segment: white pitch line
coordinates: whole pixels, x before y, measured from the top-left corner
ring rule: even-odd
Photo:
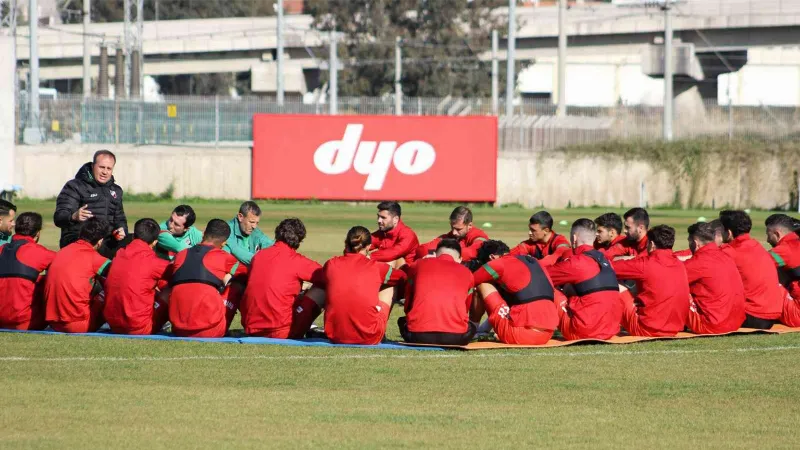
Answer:
[[[750,347],[731,349],[669,350],[653,350],[570,352],[537,351],[508,353],[492,352],[483,353],[461,352],[426,354],[368,354],[346,355],[294,355],[272,356],[264,355],[242,356],[213,356],[141,357],[38,357],[10,356],[0,357],[0,362],[175,362],[185,361],[278,360],[282,361],[291,360],[337,360],[360,359],[433,359],[475,357],[479,358],[512,357],[520,356],[525,357],[574,357],[597,356],[628,356],[682,354],[698,354],[787,351],[800,350],[800,346],[777,346],[775,347]]]

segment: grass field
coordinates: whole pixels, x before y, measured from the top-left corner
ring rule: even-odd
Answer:
[[[796,448],[800,432],[800,381],[800,335],[710,338],[616,346],[585,346],[543,350],[472,353],[334,349],[98,339],[73,336],[0,335],[0,448],[175,448],[309,448],[431,447],[436,448],[582,447],[587,448]],[[347,228],[360,223],[374,229],[374,206],[271,204],[263,203],[262,229],[270,235],[280,219],[293,215],[305,220],[309,236],[300,251],[320,261],[340,252]],[[478,226],[490,221],[489,235],[512,244],[525,238],[529,209],[476,207],[474,211]],[[450,206],[408,205],[403,218],[426,240],[446,230]],[[686,227],[700,216],[713,217],[715,212],[653,210],[652,224],[667,223],[679,229],[678,247],[685,248]],[[130,223],[141,217],[167,218],[173,203],[130,203],[126,205]],[[238,205],[228,202],[195,204],[200,227],[212,217],[231,218]],[[558,221],[597,216],[603,209],[551,211]],[[53,202],[19,202],[20,211],[33,209],[51,217]],[[763,240],[765,213],[753,212],[754,236]],[[50,224],[43,233],[43,244],[56,248],[59,232]],[[390,320],[389,338],[397,338],[396,312]]]

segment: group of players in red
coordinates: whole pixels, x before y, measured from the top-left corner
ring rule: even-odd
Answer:
[[[189,337],[224,337],[238,310],[246,335],[283,339],[303,338],[324,310],[324,334],[334,343],[371,345],[383,341],[392,306],[401,302],[406,314],[397,321],[401,334],[407,342],[460,346],[473,340],[479,329],[493,329],[499,341],[511,344],[544,345],[558,329],[565,339],[608,339],[624,330],[632,336],[672,336],[687,329],[698,334],[721,334],[743,327],[766,329],[777,323],[800,327],[800,245],[797,220],[779,213],[766,219],[768,251],[750,235],[751,219],[744,211],[721,211],[718,219],[689,226],[688,250],[674,251],[675,230],[663,224],[651,228],[647,210],[634,207],[621,217],[613,213],[575,220],[567,237],[554,232],[552,215],[541,210],[529,218],[529,239],[512,248],[475,227],[470,209],[461,205],[450,214],[450,231],[421,245],[414,231],[401,220],[401,206],[393,201],[378,204],[378,230],[372,233],[362,225],[351,228],[344,239],[344,252],[321,265],[297,252],[307,233],[303,222],[296,218],[283,219],[275,230],[275,244],[257,251],[247,265],[225,250],[232,226],[219,218],[209,221],[199,243],[177,253],[171,260],[161,258],[154,252],[160,233],[167,232],[154,219],[140,219],[134,226],[134,240],[109,261],[97,252],[111,225],[94,217],[82,223],[78,241],[55,253],[38,244],[43,217],[30,211],[17,216],[14,237],[0,248],[0,328],[39,330],[49,326],[56,331],[71,333],[95,332],[106,322],[115,334],[157,334],[169,320],[174,335]],[[478,325],[485,313],[489,320]]]

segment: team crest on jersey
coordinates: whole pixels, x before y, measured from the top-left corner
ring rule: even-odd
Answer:
[[[112,198],[116,199],[117,198],[117,194],[115,190],[110,190],[110,195],[111,193]]]

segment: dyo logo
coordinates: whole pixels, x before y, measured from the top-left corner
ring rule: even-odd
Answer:
[[[364,126],[360,124],[349,124],[346,128],[343,139],[326,142],[319,146],[314,155],[314,163],[317,169],[323,173],[331,175],[336,175],[345,173],[352,167],[359,173],[368,177],[363,188],[368,191],[376,191],[382,188],[392,162],[395,168],[400,172],[407,175],[418,175],[427,171],[433,166],[436,156],[434,147],[425,141],[411,141],[404,143],[398,147],[397,142],[389,141],[360,141],[361,136]]]

